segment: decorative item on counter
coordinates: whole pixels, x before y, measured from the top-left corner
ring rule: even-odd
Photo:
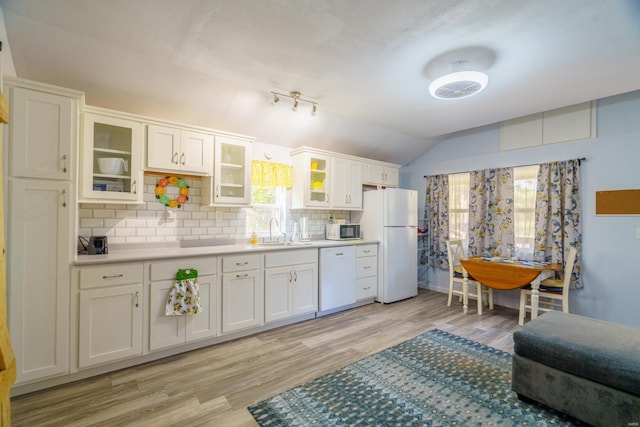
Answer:
[[[253,232],[250,239],[250,243],[253,245],[254,245],[258,243],[258,238],[256,233],[254,232]]]
[[[198,278],[198,272],[194,269],[179,269],[176,275],[176,281],[170,291],[167,302],[165,312],[166,316],[173,315],[190,315],[199,313],[203,311],[200,303]]]
[[[169,176],[160,179],[156,187],[155,192],[156,198],[164,205],[170,208],[179,208],[188,201],[189,188],[184,179],[173,176]],[[174,199],[172,199],[165,194],[165,190],[168,185],[177,185],[179,189],[179,195]]]

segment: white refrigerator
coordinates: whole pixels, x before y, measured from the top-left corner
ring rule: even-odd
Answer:
[[[416,296],[418,287],[417,268],[417,226],[418,220],[417,197],[417,191],[402,189],[382,189],[378,190],[365,191],[363,195],[363,211],[360,222],[362,235],[366,240],[379,240],[378,265],[378,288],[376,300],[383,303],[389,303]]]

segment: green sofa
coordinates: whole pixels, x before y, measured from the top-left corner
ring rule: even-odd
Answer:
[[[640,329],[628,327],[572,314],[550,311],[531,321],[513,334],[514,348],[512,371],[512,388],[522,400],[536,401],[595,426],[640,426]]]

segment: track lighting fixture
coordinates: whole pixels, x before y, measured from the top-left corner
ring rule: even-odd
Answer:
[[[312,105],[311,115],[316,115],[317,109],[317,102],[302,98],[300,91],[292,91],[288,94],[286,94],[275,92],[271,92],[275,98],[273,100],[274,104],[278,103],[281,97],[285,97],[289,98],[293,100],[292,111],[297,111],[300,102],[308,103]]]

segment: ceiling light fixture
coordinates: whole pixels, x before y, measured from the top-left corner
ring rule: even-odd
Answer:
[[[433,80],[429,86],[429,91],[432,96],[438,99],[448,100],[459,99],[475,95],[483,90],[487,85],[488,81],[488,77],[484,72],[464,70],[466,71],[458,71],[450,73]]]
[[[301,97],[301,93],[298,91],[292,91],[288,94],[286,94],[275,92],[271,92],[274,97],[274,104],[280,100],[280,97],[284,97],[292,99],[293,101],[292,111],[296,111],[301,101],[302,102],[308,103],[312,105],[311,115],[315,115],[317,111],[317,102],[311,100],[305,99]]]

